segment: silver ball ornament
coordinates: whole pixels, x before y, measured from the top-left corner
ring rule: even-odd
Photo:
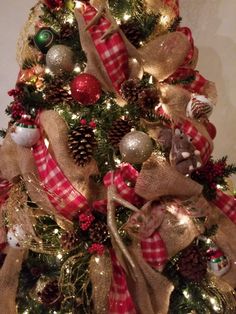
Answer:
[[[46,55],[46,64],[49,69],[55,74],[61,74],[64,72],[71,72],[74,68],[75,65],[74,60],[74,56],[73,52],[70,47],[63,45],[53,45],[48,51]]]
[[[153,149],[153,144],[151,139],[146,133],[139,131],[132,131],[125,135],[120,142],[119,147],[120,152],[123,160],[124,161],[131,163],[135,163],[139,164],[144,162],[145,161],[151,156]]]

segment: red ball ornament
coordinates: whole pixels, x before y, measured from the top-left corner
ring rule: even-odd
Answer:
[[[216,127],[211,122],[207,121],[205,123],[204,121],[204,126],[205,126],[207,131],[212,139],[215,139],[217,132]]]
[[[71,83],[71,94],[73,98],[73,99],[77,101],[83,105],[91,105],[96,103],[99,99],[101,95],[101,86],[99,81],[93,75],[85,73],[83,73],[75,77]]]

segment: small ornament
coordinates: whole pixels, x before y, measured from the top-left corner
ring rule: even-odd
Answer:
[[[210,122],[208,121],[210,120],[205,120],[203,123],[208,133],[212,139],[215,139],[217,132],[216,127]]]
[[[207,259],[199,249],[196,245],[192,245],[183,250],[177,264],[177,268],[181,275],[185,278],[192,281],[199,282],[203,280],[207,273]]]
[[[136,164],[142,163],[148,159],[151,155],[153,150],[153,144],[151,139],[146,133],[139,131],[132,131],[125,135],[122,139],[119,145],[120,152],[122,157],[123,161],[131,163],[138,163]]]
[[[97,144],[92,127],[88,125],[80,125],[70,130],[68,137],[68,145],[74,159],[79,166],[83,166],[87,163],[91,161],[93,152]]]
[[[30,116],[23,115],[21,119],[16,123],[15,123],[11,129],[11,137],[15,143],[21,146],[27,147],[29,148],[35,145],[39,139],[40,137],[40,132],[38,127],[35,123],[31,118]]]
[[[130,132],[132,127],[131,122],[130,120],[124,119],[126,120],[120,119],[116,119],[112,124],[111,128],[108,133],[108,137],[109,141],[112,145],[114,148],[118,148],[118,146],[121,140],[126,134]]]
[[[216,246],[214,246],[207,251],[208,261],[208,267],[209,271],[213,273],[214,275],[219,277],[222,276],[228,272],[230,268],[230,264],[229,260],[221,250]]]
[[[14,225],[13,227],[8,230],[7,234],[7,238],[9,246],[13,248],[21,248],[20,242],[24,240],[26,236],[24,231],[22,227],[19,225]]]
[[[74,61],[74,56],[73,52],[70,47],[63,45],[53,45],[48,51],[46,55],[46,64],[49,69],[55,74],[58,75],[63,74],[63,72],[71,72],[73,69],[75,64]]]
[[[64,0],[42,0],[42,1],[48,8],[53,10],[57,10],[63,7],[64,5]]]
[[[57,34],[49,27],[42,27],[36,34],[33,38],[35,46],[44,54],[46,54],[50,48],[54,45],[57,37]]]
[[[213,106],[214,106],[211,100],[205,97],[204,95],[192,94],[191,99],[188,104],[186,109],[186,113],[187,117],[193,118],[195,119],[199,119],[203,117],[209,117],[211,114],[213,110]]]
[[[93,75],[85,73],[82,73],[74,78],[71,84],[71,94],[73,98],[81,104],[85,106],[89,105],[94,104],[98,101],[101,95],[101,87],[99,81]]]

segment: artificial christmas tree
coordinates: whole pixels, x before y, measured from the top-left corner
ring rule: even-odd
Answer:
[[[236,245],[234,237],[236,218],[236,199],[227,191],[227,179],[236,169],[235,165],[227,165],[227,157],[214,161],[212,157],[215,129],[209,118],[216,102],[216,92],[214,84],[203,77],[196,69],[198,52],[189,28],[180,26],[179,6],[177,0],[152,1],[102,0],[39,1],[33,8],[21,39],[20,70],[15,88],[8,93],[15,98],[7,108],[10,120],[1,148],[0,173],[1,218],[0,241],[1,256],[0,281],[0,313],[68,313],[127,314],[236,313],[235,289],[236,285]],[[31,132],[37,133],[32,140]]]

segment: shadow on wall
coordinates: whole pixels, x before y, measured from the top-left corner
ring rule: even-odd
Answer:
[[[210,120],[217,126],[217,136],[215,140],[215,146],[214,155],[218,158],[228,154],[230,162],[236,162],[236,143],[234,136],[236,129],[235,119],[236,115],[236,107],[233,100],[236,99],[236,91],[234,82],[236,75],[235,58],[236,60],[236,43],[233,39],[234,28],[223,25],[224,29],[224,33],[228,33],[230,36],[224,36],[220,34],[219,30],[226,16],[222,13],[226,7],[224,6],[230,6],[230,1],[220,0],[180,0],[181,6],[181,10],[183,21],[182,25],[186,25],[190,27],[193,33],[196,45],[199,49],[199,62],[197,68],[203,76],[210,80],[215,81],[218,93],[218,103]],[[234,0],[232,0],[232,7],[235,6]]]

